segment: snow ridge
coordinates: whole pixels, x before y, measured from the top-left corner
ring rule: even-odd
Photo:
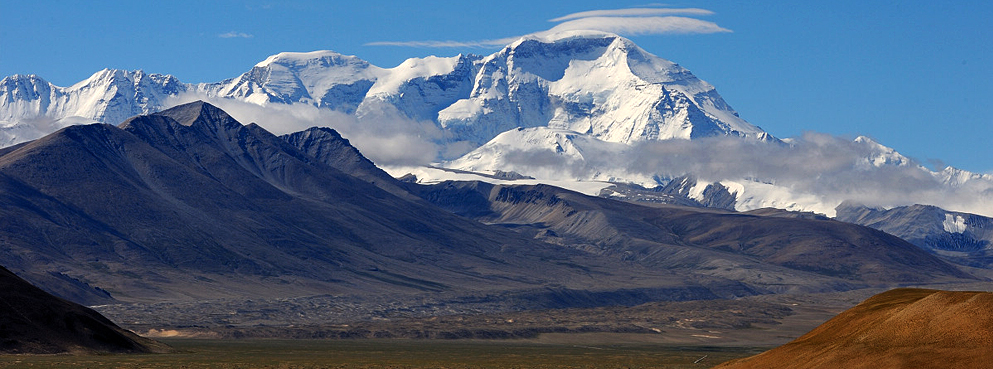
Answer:
[[[147,114],[161,109],[165,98],[186,92],[190,86],[169,75],[149,74],[141,70],[131,71],[104,69],[84,80],[69,87],[56,86],[35,75],[13,75],[0,80],[0,145],[6,146],[34,139],[72,124],[99,122],[117,124],[134,115]]]
[[[575,31],[558,34],[525,36],[490,56],[460,55],[448,57],[411,58],[395,68],[383,69],[356,57],[325,50],[301,53],[285,52],[270,56],[240,76],[216,83],[184,84],[172,76],[106,69],[68,88],[55,86],[36,76],[13,76],[4,78],[0,92],[0,118],[7,144],[34,138],[24,132],[46,133],[78,121],[118,123],[130,116],[164,109],[164,98],[192,91],[210,97],[234,99],[264,106],[268,104],[305,104],[360,116],[394,116],[421,121],[433,121],[446,132],[447,141],[467,141],[480,146],[504,131],[520,127],[547,127],[577,131],[608,142],[631,143],[641,141],[728,135],[772,140],[767,133],[739,118],[711,86],[676,64],[650,54],[622,36],[602,32]],[[39,124],[38,118],[54,124]]]

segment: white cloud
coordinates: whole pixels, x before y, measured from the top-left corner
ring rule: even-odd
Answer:
[[[230,31],[232,32],[222,33],[224,34],[219,34],[218,37],[223,38],[252,38],[255,36],[254,35],[241,32]]]
[[[747,196],[768,196],[764,200],[788,200],[777,205],[783,206],[795,202],[803,208],[833,215],[834,207],[846,200],[873,206],[889,207],[917,204],[930,204],[950,210],[993,216],[993,179],[975,177],[959,183],[949,183],[911,159],[904,165],[873,165],[871,159],[883,153],[874,145],[820,133],[807,133],[785,145],[730,137],[718,137],[687,140],[646,141],[618,149],[618,145],[595,140],[573,140],[583,154],[581,158],[563,154],[551,147],[521,149],[503,146],[501,155],[491,162],[474,162],[455,164],[475,166],[476,170],[497,169],[516,172],[546,180],[601,179],[618,178],[650,185],[654,177],[669,178],[690,175],[707,182],[728,181],[748,184]],[[773,204],[756,202],[751,205],[769,206]]]
[[[451,149],[436,143],[444,133],[432,122],[415,121],[397,116],[388,116],[384,115],[360,118],[340,112],[320,108],[307,104],[268,104],[263,106],[232,99],[206,96],[200,93],[189,93],[169,98],[164,105],[169,106],[200,100],[208,102],[223,110],[243,124],[256,123],[273,134],[280,135],[301,131],[313,127],[327,127],[335,129],[365,156],[379,165],[426,165],[436,160],[440,152]]]
[[[677,15],[690,15],[703,16],[715,14],[714,12],[705,9],[693,8],[674,9],[672,8],[629,8],[625,9],[603,10],[585,11],[571,14],[549,20],[551,22],[559,22],[576,19],[594,17],[637,17],[654,16]]]
[[[731,32],[731,30],[721,27],[714,23],[693,18],[669,16],[665,17],[591,17],[572,20],[557,25],[544,33],[553,33],[574,30],[593,30],[628,35],[694,34],[705,34]]]
[[[459,48],[463,47],[476,48],[480,48],[501,47],[514,41],[519,37],[506,38],[490,40],[466,41],[381,41],[366,43],[367,46],[396,46],[413,47],[436,48]]]
[[[694,18],[676,16],[672,15],[694,15],[699,16],[715,14],[710,10],[694,8],[675,9],[669,8],[627,8],[629,9],[597,10],[575,13],[549,20],[553,22],[565,21],[548,30],[537,32],[532,34],[545,35],[558,32],[576,30],[587,30],[607,32],[623,35],[703,34],[724,33],[733,31],[719,26],[715,23]],[[393,46],[435,48],[488,48],[505,46],[523,36],[517,36],[498,39],[467,41],[438,41],[434,40],[420,41],[377,41],[364,44],[370,46]]]

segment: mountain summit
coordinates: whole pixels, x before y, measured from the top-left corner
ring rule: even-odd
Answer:
[[[546,126],[584,133],[605,141],[628,143],[640,141],[727,135],[766,139],[770,136],[759,128],[744,121],[723,100],[712,86],[676,64],[648,53],[626,38],[607,33],[575,31],[544,36],[527,36],[507,46],[500,51],[481,60],[471,94],[439,112],[438,123],[460,136],[480,144],[488,141],[500,133],[514,128]]]

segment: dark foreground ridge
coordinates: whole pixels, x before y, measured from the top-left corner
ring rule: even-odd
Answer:
[[[91,353],[140,353],[163,352],[169,350],[167,346],[136,335],[119,327],[98,313],[86,307],[57,298],[31,285],[5,268],[0,267],[0,354],[46,354],[86,352]]]
[[[875,296],[844,312],[805,335],[785,345],[755,356],[723,364],[718,369],[771,368],[991,368],[993,364],[993,293],[987,292],[956,292],[919,289],[896,289]]]

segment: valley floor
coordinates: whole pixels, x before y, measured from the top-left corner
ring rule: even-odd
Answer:
[[[371,303],[351,305],[309,298],[304,302],[289,300],[254,300],[251,305],[236,302],[169,305],[161,304],[99,306],[95,308],[126,329],[151,338],[244,339],[429,339],[452,340],[459,339],[530,340],[542,343],[575,343],[579,344],[628,343],[702,346],[776,346],[791,341],[882,289],[867,289],[845,292],[754,296],[731,300],[707,300],[648,303],[631,307],[617,306],[590,308],[507,310],[489,310],[479,305],[439,304],[442,308],[422,309],[406,304],[387,307]],[[354,316],[355,311],[377,312],[372,315]],[[316,314],[317,307],[323,308],[322,314]]]
[[[175,353],[139,355],[92,355],[0,356],[0,368],[708,368],[732,359],[750,356],[793,340],[883,289],[866,289],[844,292],[755,296],[732,300],[659,302],[629,307],[613,307],[541,310],[433,316],[397,316],[336,325],[270,326],[251,324],[225,326],[212,325],[189,326],[155,330],[158,339],[176,349]],[[969,284],[934,286],[957,290],[989,290],[989,281]],[[150,326],[121,324],[126,328],[148,335]],[[483,339],[471,332],[482,332],[501,339]],[[311,339],[315,337],[352,339]]]
[[[527,341],[446,341],[424,340],[220,340],[171,339],[163,341],[179,351],[171,354],[71,356],[0,356],[0,368],[287,368],[706,368],[731,359],[753,355],[769,348],[740,347],[687,346],[636,343],[591,345]]]

